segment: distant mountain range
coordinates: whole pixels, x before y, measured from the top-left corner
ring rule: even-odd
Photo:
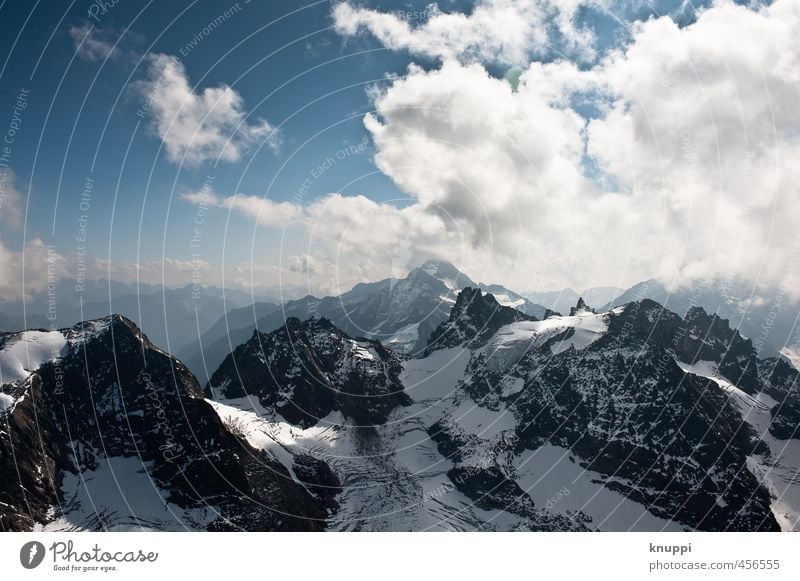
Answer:
[[[219,321],[196,341],[180,350],[177,354],[201,380],[206,380],[234,347],[251,336],[254,330],[269,332],[281,327],[290,316],[304,320],[314,317],[325,317],[350,336],[377,339],[391,349],[410,355],[424,351],[430,335],[437,326],[446,320],[460,290],[466,287],[479,287],[493,293],[502,304],[513,307],[522,312],[539,317],[544,316],[545,308],[500,285],[477,284],[451,264],[443,261],[429,260],[402,279],[387,279],[376,282],[358,284],[351,290],[337,297],[316,298],[310,295],[298,300],[288,301],[279,308],[240,309]]]
[[[535,303],[540,304],[556,312],[567,313],[577,302],[579,298],[583,298],[587,304],[599,306],[605,305],[624,293],[625,289],[614,287],[597,287],[587,289],[579,293],[570,288],[554,291],[540,292],[534,291],[530,291],[523,293],[528,299]]]
[[[203,383],[207,381],[226,355],[251,336],[255,329],[268,332],[282,326],[288,317],[325,317],[352,336],[371,337],[404,354],[424,352],[431,332],[448,317],[457,292],[468,286],[493,294],[500,303],[541,319],[547,310],[567,314],[580,298],[604,311],[629,302],[649,298],[684,316],[693,305],[726,319],[745,336],[752,340],[759,354],[766,357],[782,355],[793,361],[800,361],[800,304],[780,289],[756,288],[744,281],[701,282],[689,288],[670,288],[656,280],[644,281],[625,290],[615,287],[595,287],[579,293],[569,288],[558,291],[518,293],[497,284],[477,283],[448,262],[431,260],[409,272],[405,278],[358,284],[338,297],[304,297],[281,302],[281,293],[276,288],[254,294],[240,290],[187,286],[179,288],[90,280],[79,294],[72,285],[61,284],[56,294],[55,318],[48,318],[48,297],[42,294],[26,301],[24,317],[21,302],[0,302],[0,331],[64,327],[121,311],[145,330],[153,343],[176,354]]]
[[[38,294],[26,300],[24,307],[21,301],[7,301],[0,304],[0,331],[13,331],[36,328],[48,329],[69,327],[80,321],[104,317],[114,313],[124,313],[139,325],[147,329],[153,343],[164,349],[168,349],[176,352],[208,329],[231,309],[252,305],[254,298],[252,294],[242,290],[190,285],[177,288],[143,284],[139,285],[108,281],[87,281],[79,291],[74,283],[60,280],[51,298],[46,294]],[[264,294],[258,294],[256,298],[264,298]]]
[[[448,312],[427,337],[424,348],[405,352],[375,338],[359,338],[325,316],[288,317],[266,304],[230,315],[237,322],[280,315],[281,324],[271,330],[255,329],[222,359],[204,388],[185,365],[150,342],[133,322],[117,314],[56,331],[0,333],[0,530],[320,530],[749,531],[800,530],[800,373],[784,359],[759,357],[753,342],[715,314],[695,305],[680,315],[645,297],[604,311],[577,300],[568,314],[539,317],[505,305],[476,286],[460,286],[440,264],[426,264],[403,280],[355,287],[349,301],[330,299],[333,313],[356,313],[379,330],[401,329],[432,303],[433,292]]]
[[[791,352],[793,346],[800,345],[800,301],[793,300],[790,294],[783,289],[758,287],[744,281],[715,281],[698,283],[690,287],[678,287],[670,288],[656,280],[649,280],[635,285],[606,304],[601,308],[608,310],[616,306],[645,298],[651,299],[682,316],[697,306],[726,320],[743,335],[751,339],[760,356],[773,357],[782,354],[787,355],[786,348]]]

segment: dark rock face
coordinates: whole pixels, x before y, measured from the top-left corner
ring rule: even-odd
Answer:
[[[571,348],[555,353],[550,350],[555,338],[531,349],[511,367],[491,372],[481,353],[473,357],[465,390],[479,404],[495,409],[503,400],[517,419],[517,435],[524,448],[535,449],[546,443],[568,448],[581,459],[586,468],[608,476],[608,486],[649,507],[652,513],[701,530],[779,530],[771,511],[769,493],[747,468],[747,456],[768,452],[727,395],[713,382],[682,371],[675,358],[691,353],[691,360],[725,361],[731,344],[738,350],[748,344],[717,321],[697,313],[687,322],[652,301],[644,300],[606,315],[608,332],[583,349]],[[525,383],[513,397],[504,397],[498,392],[511,377]],[[451,439],[439,446],[464,448]],[[696,331],[703,328],[708,332],[699,336]]]
[[[543,312],[542,320],[545,320],[551,317],[556,316],[561,316],[561,314],[548,308],[549,309],[545,309],[544,314]]]
[[[513,405],[521,426],[520,437],[528,447],[535,448],[546,442],[567,447],[584,460],[588,469],[623,479],[633,484],[616,484],[621,492],[646,505],[657,515],[688,524],[701,530],[777,530],[777,525],[771,515],[769,494],[746,468],[747,457],[758,450],[758,443],[728,398],[709,382],[684,373],[665,351],[655,346],[646,346],[634,355],[605,352],[602,338],[582,353],[572,350],[551,358],[531,356],[531,362],[539,371],[526,380],[526,388]]]
[[[492,295],[468,287],[459,294],[449,316],[432,335],[426,352],[434,357],[403,368],[403,357],[374,340],[352,338],[326,318],[290,319],[273,333],[254,332],[214,373],[205,391],[183,364],[156,348],[129,320],[116,316],[58,332],[66,344],[58,355],[20,379],[3,385],[0,413],[0,530],[26,530],[59,516],[52,509],[65,503],[64,480],[93,472],[109,458],[134,458],[172,505],[212,514],[197,527],[212,530],[321,530],[352,518],[360,529],[379,525],[358,510],[359,503],[386,507],[380,527],[399,530],[425,520],[391,520],[409,507],[429,516],[440,497],[425,497],[417,472],[426,461],[438,467],[425,476],[438,483],[433,491],[454,491],[456,503],[440,507],[445,515],[471,501],[474,514],[457,521],[464,528],[494,527],[484,511],[499,512],[506,530],[588,530],[598,523],[581,510],[559,513],[538,505],[518,460],[548,444],[567,450],[576,463],[599,476],[604,486],[634,501],[654,515],[695,530],[778,531],[769,490],[749,466],[755,456],[769,461],[770,449],[743,416],[743,394],[722,381],[722,377],[749,393],[772,397],[770,434],[779,439],[798,438],[800,403],[797,371],[781,359],[758,360],[750,343],[720,319],[696,307],[684,319],[651,300],[638,301],[599,315],[580,300],[568,318],[553,314],[544,322],[498,303]],[[281,455],[272,455],[272,442],[257,450],[247,442],[255,434],[267,436],[282,420],[309,429],[334,411],[345,418],[329,429],[306,432],[300,445],[281,439]],[[441,349],[458,346],[463,367],[439,374]],[[426,376],[446,378],[431,391],[406,389],[401,380]],[[208,402],[205,396],[225,401],[249,396],[261,403],[260,417],[235,401]],[[90,529],[113,529],[114,515],[98,514]],[[0,334],[0,354],[9,352],[21,334]],[[386,494],[358,494],[378,484]],[[409,454],[409,440],[424,441]],[[417,431],[421,438],[402,439]]]
[[[594,313],[595,311],[585,303],[584,298],[580,297],[575,307],[571,307],[570,312],[570,316],[574,316],[578,313],[584,311],[588,311]]]
[[[340,411],[357,425],[369,426],[384,423],[389,413],[398,406],[406,405],[409,400],[400,381],[401,363],[399,357],[386,349],[377,341],[352,339],[325,319],[313,319],[303,322],[291,317],[283,328],[268,334],[255,332],[251,340],[237,348],[214,374],[209,385],[210,392],[228,398],[237,398],[251,395],[257,397],[263,407],[274,410],[290,422],[308,428],[333,411]]]
[[[688,363],[704,360],[717,362],[719,371],[721,375],[748,393],[755,393],[759,388],[756,354],[751,341],[742,337],[738,331],[730,328],[728,321],[707,313],[700,307],[692,307],[686,314],[675,349],[679,359]]]
[[[800,373],[783,359],[772,358],[758,360],[758,371],[765,393],[776,400],[777,404],[771,409],[772,422],[769,429],[771,434],[780,439],[800,439]]]
[[[209,374],[217,368],[227,354],[240,344],[247,341],[252,334],[255,321],[273,314],[281,310],[281,306],[270,302],[256,302],[251,305],[230,310],[218,320],[198,338],[183,347],[177,352],[177,356],[189,368],[202,384],[207,383]]]
[[[789,300],[784,291],[775,287],[754,286],[752,282],[745,280],[726,280],[711,280],[697,283],[690,288],[669,288],[654,279],[642,282],[623,292],[599,310],[604,311],[645,298],[651,299],[681,316],[685,316],[693,307],[701,306],[709,313],[716,313],[719,318],[730,320],[732,328],[737,329],[742,336],[751,339],[759,357],[777,357],[784,345],[791,344],[795,331],[795,322],[800,312],[800,301]]]
[[[181,507],[213,507],[217,514],[208,527],[217,530],[323,530],[329,509],[335,504],[332,498],[317,497],[295,482],[281,463],[271,460],[231,433],[204,398],[198,382],[181,363],[154,347],[132,322],[118,315],[107,319],[82,324],[61,332],[67,340],[67,350],[60,358],[44,365],[19,384],[4,387],[22,396],[6,416],[4,429],[0,433],[0,475],[5,485],[0,490],[0,528],[7,530],[28,530],[37,522],[46,524],[50,507],[63,503],[61,487],[66,471],[75,474],[94,469],[106,458],[137,458],[154,483],[167,492],[167,500]],[[95,528],[103,529],[110,525],[100,514]]]
[[[476,348],[481,346],[503,326],[514,322],[527,320],[532,321],[538,320],[513,308],[501,306],[491,294],[482,294],[481,289],[465,288],[459,295],[451,311],[447,322],[441,324],[433,333],[428,341],[427,354],[439,349],[462,345],[471,348]]]
[[[751,342],[729,326],[728,321],[707,313],[700,307],[691,307],[684,320],[650,299],[624,305],[620,316],[614,318],[611,324],[614,332],[623,336],[633,336],[640,340],[655,344],[674,354],[677,359],[688,364],[704,361],[714,362],[722,376],[745,391],[752,394],[760,389],[757,367],[757,358]]]

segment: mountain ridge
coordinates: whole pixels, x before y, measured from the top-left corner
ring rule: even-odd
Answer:
[[[63,330],[0,334],[1,412],[9,429],[0,431],[0,468],[7,483],[23,478],[22,487],[0,490],[0,523],[4,529],[117,530],[144,529],[276,530],[795,530],[800,523],[800,489],[791,476],[800,464],[798,372],[782,359],[759,359],[753,344],[723,319],[696,306],[683,318],[648,298],[598,313],[581,298],[566,317],[551,313],[542,321],[499,303],[491,294],[469,286],[458,293],[448,316],[431,335],[426,350],[415,357],[401,356],[374,339],[353,337],[324,317],[290,318],[269,334],[256,330],[225,359],[204,389],[182,362],[155,347],[132,321],[117,315]],[[113,484],[115,474],[124,474],[129,491],[155,488],[157,495],[131,509]],[[571,481],[570,496],[555,506],[546,500]],[[92,499],[81,492],[80,481],[96,482]],[[30,426],[41,426],[40,452]]]

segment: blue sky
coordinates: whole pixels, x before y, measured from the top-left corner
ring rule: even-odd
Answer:
[[[407,20],[412,31],[424,26],[431,14],[428,2],[390,1],[353,4],[351,32],[332,15],[336,3],[287,1],[138,3],[121,0],[102,9],[97,2],[4,2],[0,7],[4,61],[0,73],[0,113],[12,120],[21,90],[27,97],[7,160],[24,213],[23,224],[3,224],[2,240],[7,252],[21,252],[32,239],[53,245],[64,262],[62,276],[71,277],[81,215],[87,218],[86,249],[92,260],[112,260],[111,276],[130,277],[131,265],[148,263],[155,271],[140,274],[152,283],[163,260],[188,261],[193,257],[192,241],[200,210],[202,242],[196,256],[204,262],[203,282],[235,284],[229,268],[242,262],[265,267],[257,284],[279,284],[279,272],[295,272],[295,280],[329,291],[333,278],[340,284],[401,274],[395,266],[370,268],[377,255],[347,254],[349,247],[372,244],[366,235],[344,241],[340,253],[314,255],[307,215],[303,227],[259,222],[251,212],[230,210],[224,201],[234,194],[309,207],[335,191],[347,198],[362,195],[379,206],[370,224],[379,238],[385,203],[398,207],[415,206],[425,218],[438,213],[450,235],[456,230],[468,246],[447,255],[477,278],[496,278],[509,269],[494,255],[471,263],[486,235],[480,227],[468,235],[470,215],[458,216],[459,204],[452,205],[452,184],[430,183],[398,166],[389,141],[376,146],[377,126],[365,127],[365,117],[386,94],[402,96],[402,78],[412,62],[420,67],[413,76],[434,83],[435,73],[450,60],[462,67],[477,66],[491,78],[501,79],[513,64],[523,71],[539,62],[553,72],[559,62],[575,66],[574,81],[585,87],[568,97],[586,130],[595,116],[605,116],[622,91],[600,94],[611,81],[585,88],[610,51],[635,45],[630,23],[664,16],[685,28],[696,23],[695,5],[677,1],[626,3],[540,1],[551,10],[541,23],[548,39],[544,47],[525,47],[524,59],[513,63],[491,52],[504,39],[479,39],[476,54],[440,52],[426,44],[443,31],[401,40],[370,26],[381,14]],[[163,94],[152,94],[157,58],[169,59],[196,98],[222,87],[237,100],[228,111],[251,137],[234,137],[238,150],[227,159],[173,155],[157,123],[171,114],[151,107]],[[520,267],[516,287],[628,283],[669,268],[697,269],[698,257],[647,269],[661,258],[647,256],[621,269],[577,277],[575,257],[583,251],[575,246],[541,277]],[[614,174],[615,161],[592,153],[591,139],[586,134],[576,180],[592,182],[592,196],[631,194],[639,185]],[[440,250],[417,235],[405,244],[413,258],[402,262],[399,271]],[[202,190],[211,175],[216,207],[199,208],[184,197]],[[418,138],[419,127],[404,118],[377,115],[387,134],[405,127]],[[440,2],[440,11],[470,18],[476,8],[473,2]],[[332,275],[319,263],[332,260],[362,264],[345,275]],[[519,250],[512,257],[494,235],[509,227],[501,220],[492,231],[493,250],[519,266]],[[540,243],[521,235],[515,238],[526,254],[551,252]],[[570,43],[574,31],[590,30],[591,40],[580,49]],[[172,284],[191,281],[190,269],[163,279]],[[566,17],[574,28],[563,28],[557,19],[566,9],[561,6],[580,6]],[[80,206],[87,180],[91,180],[91,201]],[[503,0],[482,0],[477,5],[496,10]],[[287,208],[268,206],[279,217]],[[550,204],[551,198],[539,196],[538,204]],[[581,105],[573,98],[581,95],[589,100]]]
[[[139,249],[146,260],[159,258],[166,233],[167,256],[187,259],[189,252],[186,242],[195,210],[175,200],[176,194],[200,188],[208,175],[214,175],[217,192],[229,193],[239,191],[289,200],[311,167],[345,145],[367,139],[360,116],[369,106],[364,84],[381,78],[385,72],[402,72],[406,60],[383,49],[364,54],[364,46],[348,46],[330,30],[329,5],[326,1],[298,11],[295,2],[249,2],[182,58],[190,80],[201,87],[228,84],[241,94],[249,114],[280,124],[284,142],[278,155],[265,150],[239,164],[208,163],[198,167],[178,167],[165,159],[159,142],[137,114],[144,100],[128,88],[141,75],[143,51],[178,55],[197,33],[235,3],[159,3],[139,12],[137,4],[121,1],[94,25],[120,35],[120,47],[129,53],[119,60],[88,62],[77,56],[67,28],[87,23],[87,3],[78,3],[66,13],[45,2],[30,14],[27,5],[3,7],[3,27],[9,33],[19,29],[31,15],[10,57],[3,75],[2,111],[12,111],[18,89],[30,89],[29,105],[14,146],[12,166],[22,188],[32,187],[26,233],[68,249],[81,213],[78,202],[88,176],[94,179],[89,246],[97,256],[108,257],[110,227],[113,223],[112,255],[116,259],[135,260]],[[338,189],[354,176],[373,171],[368,154],[338,165],[310,189],[309,198]],[[379,174],[361,181],[361,187],[377,197],[395,195],[390,182]],[[234,218],[244,224],[231,225],[232,246],[248,242],[252,232],[244,218]],[[9,54],[14,35],[3,34],[3,54]],[[310,137],[331,125],[319,138],[304,146]],[[146,223],[140,240],[140,216]],[[208,260],[219,258],[209,250]]]

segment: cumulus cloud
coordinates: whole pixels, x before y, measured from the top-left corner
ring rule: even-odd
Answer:
[[[20,190],[17,179],[12,169],[8,167],[0,167],[0,237],[0,300],[18,300],[46,290],[48,283],[53,282],[65,276],[67,272],[65,258],[54,249],[49,247],[40,238],[33,238],[18,249],[11,248],[2,235],[23,228],[25,196]]]
[[[308,254],[303,254],[301,255],[293,255],[289,256],[289,270],[292,272],[302,273],[310,276],[317,273],[317,264],[314,257]]]
[[[586,71],[564,61],[530,64],[515,89],[508,82],[490,76],[481,65],[445,61],[439,70],[413,68],[375,98],[375,112],[364,119],[376,147],[376,164],[425,212],[446,215],[468,235],[467,271],[506,281],[511,269],[525,288],[616,284],[623,286],[653,276],[687,282],[708,277],[744,277],[796,288],[800,281],[797,224],[800,219],[800,155],[798,104],[800,37],[793,33],[800,25],[800,10],[794,0],[779,0],[768,7],[750,9],[724,0],[701,12],[696,22],[681,29],[667,16],[635,25],[630,43]],[[574,104],[576,98],[592,100],[599,113],[587,119]]]
[[[438,70],[426,71],[413,67],[406,78],[397,81],[375,101],[376,113],[364,119],[376,145],[376,165],[417,202],[417,212],[445,217],[461,233],[456,242],[442,246],[440,254],[463,266],[473,277],[508,282],[509,271],[525,277],[516,283],[530,289],[563,285],[567,274],[574,276],[571,265],[591,278],[597,263],[585,264],[588,249],[597,250],[612,229],[608,227],[612,213],[627,211],[620,196],[603,196],[583,171],[586,120],[569,107],[556,89],[556,78],[563,87],[581,84],[572,65],[532,66],[522,77],[516,91],[505,81],[491,77],[480,64],[463,65],[449,60]],[[614,240],[614,245],[624,244],[624,240]]]
[[[274,277],[279,275],[293,282],[302,282],[303,278],[296,275],[313,276],[315,289],[337,295],[359,282],[397,275],[397,257],[412,252],[432,256],[440,253],[442,248],[452,245],[459,246],[464,234],[456,228],[448,228],[447,221],[440,215],[415,204],[401,209],[392,204],[377,202],[363,195],[349,196],[333,193],[321,197],[306,206],[240,194],[228,197],[216,197],[209,203],[208,195],[187,194],[181,197],[188,202],[213,207],[232,209],[265,227],[276,229],[290,229],[302,234],[307,253],[289,256],[286,264],[269,271]],[[246,274],[264,276],[264,267],[255,272],[247,268],[234,278],[241,281]]]
[[[318,286],[336,294],[358,281],[397,275],[397,264],[412,266],[419,257],[436,256],[451,260],[476,279],[502,282],[513,288],[554,288],[605,285],[625,286],[654,276],[687,284],[704,278],[745,278],[767,284],[780,284],[796,297],[800,282],[800,164],[800,118],[796,114],[800,99],[800,11],[796,0],[779,0],[766,7],[750,8],[722,0],[699,13],[696,22],[680,28],[667,16],[634,25],[629,42],[587,69],[566,61],[529,64],[514,85],[490,75],[482,64],[463,58],[458,44],[441,48],[442,65],[429,70],[414,66],[384,89],[371,92],[376,110],[363,121],[375,144],[375,163],[409,198],[403,205],[377,202],[364,196],[326,195],[303,207],[246,196],[218,199],[214,205],[235,209],[269,227],[298,229],[306,235],[305,257],[289,259],[289,272],[312,265]],[[426,53],[422,25],[394,28],[396,21],[341,3],[335,10],[336,23],[346,35],[365,28],[391,39],[390,46]]]
[[[800,141],[800,118],[796,114],[800,100],[798,91],[800,52],[800,8],[795,0],[781,0],[755,11],[726,0],[701,13],[696,23],[681,29],[666,17],[636,25],[633,42],[626,49],[611,55],[601,67],[602,81],[614,101],[604,116],[588,126],[588,151],[634,201],[640,228],[658,230],[660,249],[654,266],[657,275],[692,280],[706,275],[755,277],[766,281],[800,283],[800,265],[795,257],[800,242],[796,225],[800,219]]]
[[[585,56],[591,55],[594,36],[591,31],[576,24],[576,15],[582,6],[600,4],[591,0],[479,0],[470,14],[441,11],[436,4],[431,4],[425,12],[412,14],[413,18],[402,12],[386,12],[355,6],[348,2],[337,4],[332,11],[335,29],[342,35],[353,36],[361,32],[369,33],[387,47],[429,57],[467,61],[489,61],[516,64],[527,63],[531,55],[544,53],[552,43],[552,30],[557,30],[567,47]]]
[[[220,204],[220,200],[209,188],[195,192],[190,192],[182,194],[178,197],[194,205],[210,207],[219,206]]]
[[[276,151],[280,144],[280,132],[264,119],[249,120],[244,110],[242,96],[230,86],[208,87],[198,91],[190,85],[184,65],[174,55],[156,54],[150,57],[147,78],[135,84],[135,88],[145,100],[145,108],[151,116],[152,128],[164,144],[168,159],[175,163],[183,162],[192,165],[218,159],[228,162],[236,162],[255,148],[264,144]]]

